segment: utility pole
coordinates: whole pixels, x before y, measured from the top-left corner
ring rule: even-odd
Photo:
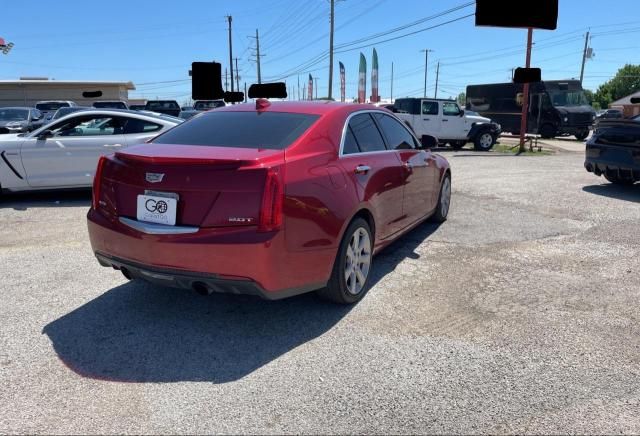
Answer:
[[[394,64],[392,61],[391,68],[391,86],[390,95],[391,103],[393,103],[393,90],[394,72]]]
[[[235,58],[236,79],[236,87],[238,91],[240,90],[239,81],[240,77],[239,76],[238,62],[238,58]]]
[[[525,136],[527,128],[527,121],[529,101],[529,83],[524,83],[523,88],[523,95],[522,108],[520,130],[520,144],[519,151],[520,153],[525,152]],[[526,61],[526,69],[530,68],[531,51],[532,47],[532,42],[533,28],[528,28],[527,40]]]
[[[258,84],[261,84],[261,58],[259,40],[259,33],[257,28],[256,31],[256,37],[248,36],[250,38],[255,38],[256,42],[256,56],[257,74]]]
[[[244,83],[244,101],[246,104],[247,100],[247,85],[245,81]]]
[[[319,77],[313,77],[313,79],[315,86],[315,91],[314,96],[315,94],[315,99],[317,99],[319,98],[318,93],[318,81]]]
[[[228,71],[226,67],[225,70],[225,90],[228,89],[229,89],[228,76]]]
[[[232,16],[228,15],[226,18],[228,19],[228,33],[229,55],[229,59],[230,65],[229,65],[231,80],[231,92],[234,92],[233,67],[232,41]]]
[[[583,80],[585,63],[587,56],[588,48],[589,36],[590,32],[588,31],[586,34],[584,48],[582,60],[582,63],[580,77],[580,83],[582,84]]]
[[[330,42],[329,53],[330,57],[329,58],[329,70],[328,93],[328,98],[331,99],[332,97],[333,62],[334,40],[334,8],[335,0],[330,0]]]
[[[420,51],[425,53],[425,64],[424,83],[424,93],[423,97],[426,98],[427,94],[427,79],[428,59],[428,53],[434,50],[426,49],[424,49]]]
[[[297,100],[300,100],[300,85],[299,74],[297,77]]]
[[[439,70],[440,62],[438,61],[437,65],[436,80],[435,89],[434,98],[437,98],[438,85],[439,79]]]

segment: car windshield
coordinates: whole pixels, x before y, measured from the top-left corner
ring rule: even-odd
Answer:
[[[5,121],[23,121],[28,119],[29,111],[26,109],[0,109],[0,120]]]
[[[589,103],[584,93],[585,92],[581,90],[575,91],[568,91],[551,90],[549,93],[553,106],[579,106],[588,105]]]
[[[276,112],[263,113],[255,112],[218,112],[214,111],[192,119],[186,124],[176,127],[151,142],[163,144],[194,145],[265,149],[285,149],[315,122],[320,116],[307,114]]]
[[[62,107],[69,107],[69,104],[64,102],[50,102],[46,103],[39,103],[35,105],[36,109],[43,111],[54,111]]]

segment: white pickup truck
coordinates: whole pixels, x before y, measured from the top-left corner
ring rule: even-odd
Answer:
[[[451,100],[420,98],[396,98],[392,111],[402,120],[409,124],[419,138],[427,135],[436,137],[441,144],[449,143],[454,149],[461,149],[467,142],[472,142],[476,150],[487,151],[492,148],[501,132],[501,126],[487,118],[476,115],[467,114],[455,101]]]

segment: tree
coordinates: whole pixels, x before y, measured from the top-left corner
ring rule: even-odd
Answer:
[[[462,92],[458,95],[457,100],[458,104],[462,106],[465,106],[466,104],[466,94],[463,92]]]
[[[594,101],[598,102],[599,106],[604,108],[608,107],[610,103],[640,90],[640,65],[636,65],[626,64],[624,67],[620,68],[614,77],[600,86],[594,96]]]

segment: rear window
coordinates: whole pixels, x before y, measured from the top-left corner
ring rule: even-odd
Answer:
[[[94,102],[92,107],[99,108],[112,108],[123,109],[127,109],[126,103],[122,102]]]
[[[180,108],[176,101],[152,101],[151,102],[147,102],[146,107],[148,109],[178,109]]]
[[[36,109],[43,111],[53,111],[58,109],[62,107],[67,107],[71,106],[67,103],[63,102],[54,102],[50,103],[39,103],[35,105]]]
[[[194,109],[199,110],[203,110],[214,109],[220,107],[224,107],[225,105],[224,101],[218,100],[214,101],[197,101],[194,106]]]
[[[194,118],[187,122],[174,128],[159,137],[152,143],[188,145],[217,146],[244,148],[285,149],[312,125],[320,117],[315,115],[292,113],[270,112],[210,112]]]

